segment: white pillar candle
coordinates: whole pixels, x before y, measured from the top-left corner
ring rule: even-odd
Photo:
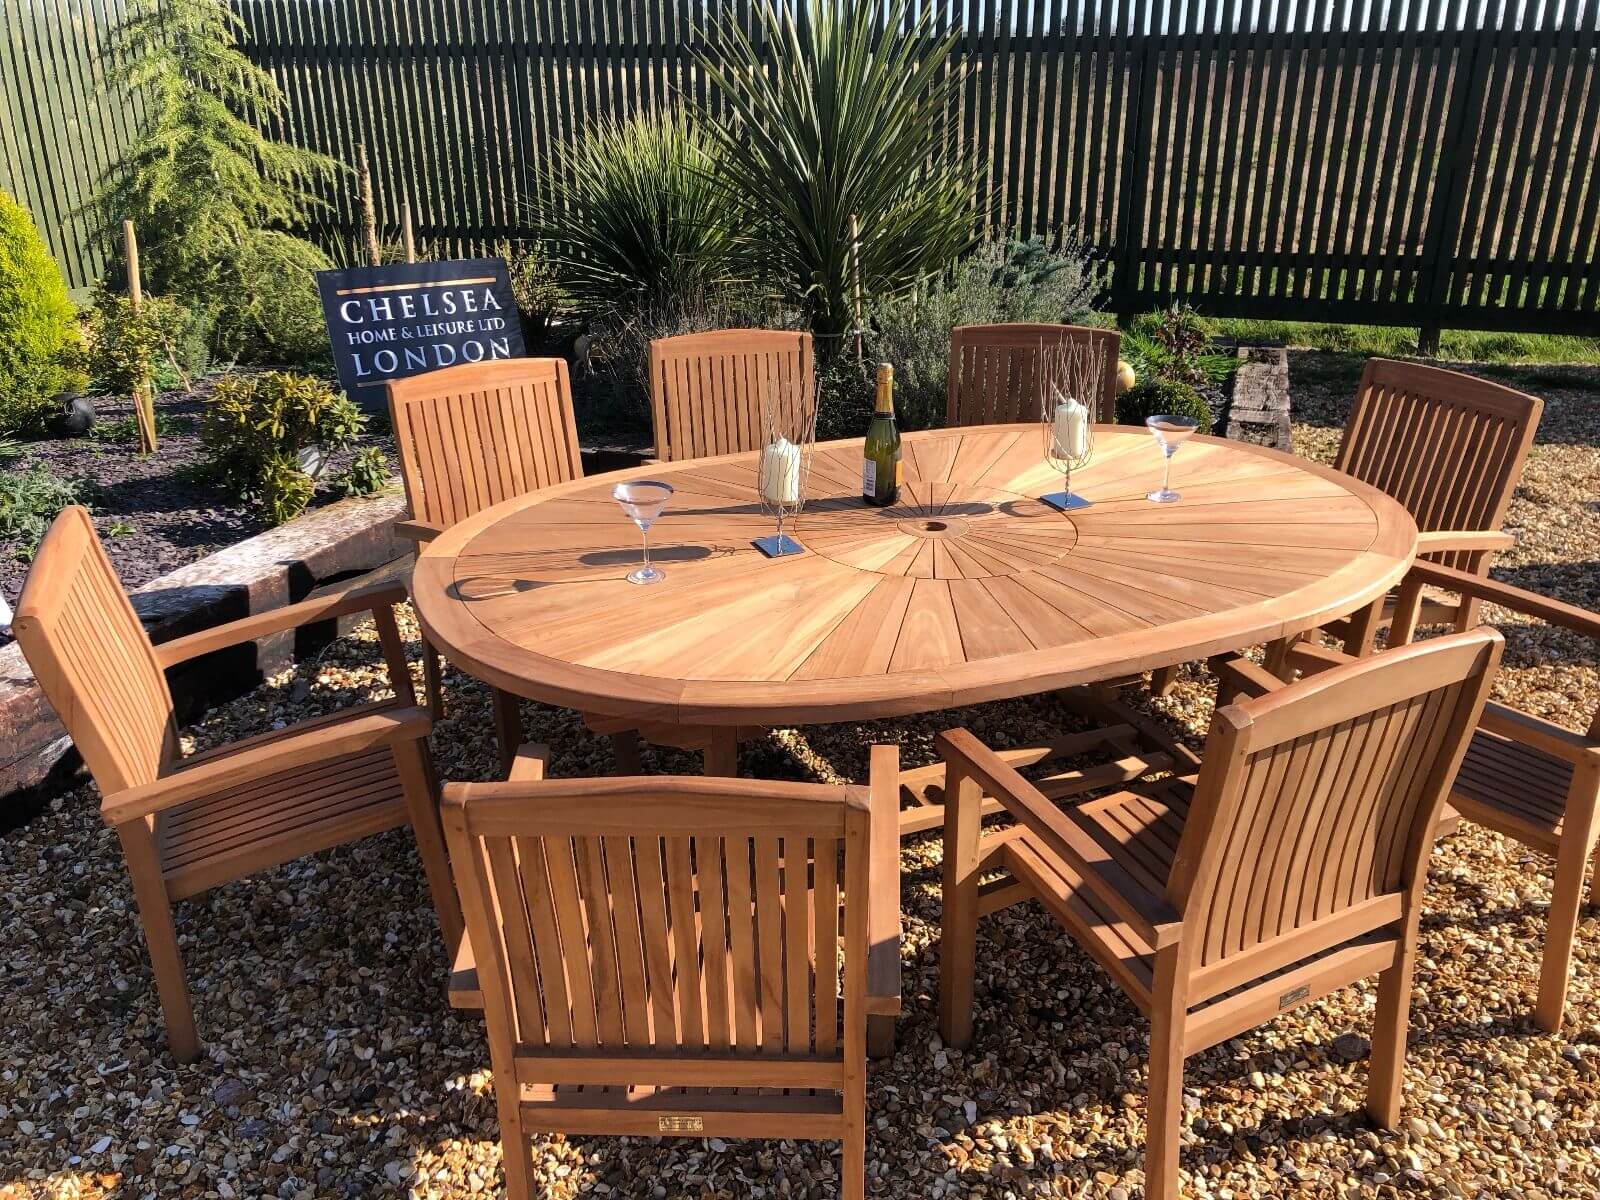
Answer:
[[[799,503],[800,447],[781,437],[763,448],[758,467],[758,490],[763,500],[772,505],[792,506]]]
[[[1088,449],[1088,408],[1073,398],[1069,397],[1056,407],[1053,425],[1056,457],[1067,459],[1077,459],[1086,454]]]

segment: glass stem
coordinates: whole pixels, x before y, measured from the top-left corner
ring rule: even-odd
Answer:
[[[642,530],[643,542],[643,570],[647,572],[650,570],[649,531],[648,527]]]
[[[1170,492],[1170,466],[1173,455],[1172,449],[1168,449],[1164,458],[1164,478],[1162,492],[1165,494]]]

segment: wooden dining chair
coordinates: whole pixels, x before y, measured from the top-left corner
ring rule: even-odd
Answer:
[[[308,854],[410,824],[449,952],[455,952],[463,928],[439,822],[437,786],[426,742],[432,722],[416,703],[393,610],[406,596],[400,584],[361,588],[255,615],[156,646],[150,642],[82,508],[73,505],[59,515],[42,542],[17,607],[13,628],[28,664],[102,791],[101,816],[119,835],[141,918],[171,1050],[181,1063],[198,1057],[199,1042],[173,920],[173,903]],[[360,706],[184,758],[179,747],[173,703],[163,670],[203,655],[302,626],[369,611],[375,621],[395,698]]]
[[[535,777],[500,783],[450,784],[445,789],[444,822],[479,969],[509,1197],[533,1198],[531,1136],[544,1133],[842,1140],[841,1194],[857,1200],[864,1195],[868,882],[873,813],[864,788],[678,777],[546,781]],[[519,756],[537,777],[538,751]]]
[[[459,365],[390,382],[386,387],[410,516],[394,525],[396,534],[421,546],[454,524],[504,500],[583,476],[567,363],[561,358],[520,358]],[[502,734],[514,729],[508,743],[502,735],[502,754],[508,756],[521,741],[519,705],[515,696],[493,689],[496,723]],[[436,717],[442,714],[442,668],[438,652],[424,640],[424,659],[428,704]]]
[[[1480,711],[1503,646],[1497,632],[1479,629],[1357,660],[1287,686],[1267,672],[1265,694],[1221,706],[1213,718],[1201,769],[1061,809],[965,729],[939,736],[952,783],[944,841],[939,1031],[950,1046],[971,1042],[976,922],[980,916],[1035,898],[1110,975],[1151,1022],[1145,1196],[1166,1200],[1177,1196],[1183,1064],[1187,1057],[1360,979],[1379,976],[1367,1110],[1376,1123],[1391,1128],[1399,1116],[1405,1043],[1423,885],[1436,822]],[[995,795],[1016,824],[997,833],[981,833],[980,793]]]
[[[1451,790],[1449,804],[1465,819],[1493,830],[1555,859],[1554,881],[1534,1017],[1539,1029],[1558,1032],[1563,1019],[1585,878],[1600,838],[1600,708],[1584,731],[1570,729],[1520,710],[1488,702]],[[1424,608],[1424,589],[1434,589],[1498,607],[1600,641],[1600,615],[1456,568],[1418,561],[1402,585],[1390,634],[1391,645],[1411,643]],[[1600,887],[1599,863],[1592,886]]]
[[[898,748],[892,745],[873,745],[870,750],[869,794],[873,817],[868,877],[871,895],[865,1005],[867,1049],[872,1058],[888,1057],[894,1050],[896,1025],[902,1006],[900,874],[901,861],[897,827],[899,763]],[[462,938],[452,973],[448,993],[451,1006],[466,1011],[483,1011],[485,1002],[471,937]],[[529,782],[544,779],[549,751],[541,745],[525,745],[519,752],[509,775],[512,782]]]
[[[1501,528],[1524,468],[1544,405],[1539,398],[1469,374],[1413,363],[1372,358],[1363,371],[1355,406],[1347,423],[1335,467],[1386,492],[1409,510],[1419,528],[1418,558],[1486,577],[1495,553],[1516,544]],[[1375,634],[1389,624],[1395,606],[1392,596],[1326,628],[1353,654],[1371,653]],[[1454,621],[1457,615],[1452,605],[1428,604],[1427,621]],[[1464,599],[1463,626],[1476,625],[1477,600]]]
[[[1366,363],[1335,467],[1385,492],[1406,507],[1419,528],[1418,558],[1486,576],[1494,554],[1516,544],[1501,528],[1523,470],[1542,412],[1542,400],[1481,378],[1432,366],[1374,358]],[[1372,652],[1376,636],[1391,621],[1396,597],[1388,595],[1348,616],[1320,629],[1357,656]],[[1455,607],[1430,600],[1424,614],[1428,623],[1455,621]],[[1179,668],[1170,666],[1152,674],[1152,691],[1164,695],[1170,691]],[[1277,671],[1288,646],[1301,639],[1291,637],[1268,648],[1267,665]],[[1463,601],[1462,628],[1476,625],[1476,600]]]
[[[815,405],[813,346],[810,333],[756,329],[728,329],[652,340],[649,351],[649,376],[656,456],[661,462],[758,450],[762,444],[762,410],[769,388],[778,384],[797,384],[808,403]]]
[[[1041,346],[1071,341],[1101,350],[1104,368],[1100,389],[1095,399],[1093,421],[1114,422],[1120,334],[1113,330],[1058,324],[1002,323],[953,327],[951,332],[946,423],[949,427],[1034,421],[1041,419]]]

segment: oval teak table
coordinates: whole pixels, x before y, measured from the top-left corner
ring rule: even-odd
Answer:
[[[808,553],[768,560],[750,542],[773,528],[754,498],[756,456],[748,454],[664,464],[580,480],[502,503],[450,529],[422,550],[413,577],[414,602],[429,639],[459,668],[511,693],[600,715],[694,726],[765,726],[901,715],[1097,682],[1288,636],[1350,613],[1379,598],[1402,577],[1415,551],[1416,527],[1405,509],[1384,494],[1339,472],[1274,451],[1203,436],[1190,440],[1173,461],[1174,505],[1152,505],[1144,495],[1161,483],[1161,450],[1146,432],[1125,427],[1096,426],[1094,460],[1071,481],[1092,506],[1063,513],[1036,498],[1061,489],[1061,476],[1044,462],[1038,425],[933,430],[904,436],[905,481],[899,505],[877,510],[860,502],[860,440],[819,444],[811,464],[808,507],[790,529]],[[652,557],[668,574],[663,583],[636,587],[623,578],[640,560],[640,536],[610,495],[614,483],[631,477],[670,481],[676,494],[651,533]]]

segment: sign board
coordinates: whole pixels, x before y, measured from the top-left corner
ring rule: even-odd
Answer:
[[[525,346],[504,260],[491,258],[353,268],[318,272],[318,285],[339,379],[347,395],[367,407],[381,403],[385,382],[458,364],[525,356]]]

